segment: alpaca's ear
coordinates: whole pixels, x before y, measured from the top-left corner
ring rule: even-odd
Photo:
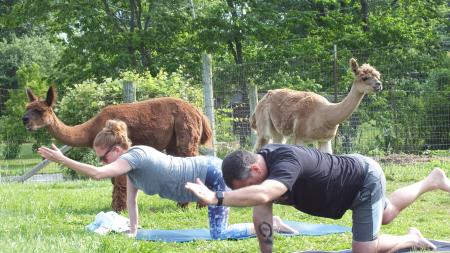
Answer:
[[[32,102],[38,100],[38,97],[35,95],[34,94],[30,88],[27,88],[26,91],[26,93],[28,97],[29,102]]]
[[[51,86],[50,86],[47,92],[46,102],[48,106],[52,107],[56,101],[56,93],[55,89]]]
[[[359,66],[356,59],[355,58],[351,58],[350,61],[350,66],[352,70],[352,72],[356,75],[358,71],[359,67]]]

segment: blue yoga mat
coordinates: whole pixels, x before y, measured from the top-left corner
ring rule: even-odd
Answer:
[[[136,239],[141,240],[157,241],[170,242],[187,242],[197,240],[213,240],[210,235],[209,229],[192,229],[170,230],[146,230],[140,229],[136,235]],[[291,234],[279,234],[285,236],[292,236],[301,235],[316,236],[337,233],[342,233],[351,231],[351,229],[347,227],[337,225],[321,224],[314,224],[290,221],[283,221],[287,224],[298,231],[300,233],[295,235]],[[239,238],[227,238],[230,239],[246,239],[241,237]]]

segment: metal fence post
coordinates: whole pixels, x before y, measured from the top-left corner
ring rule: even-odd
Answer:
[[[136,88],[133,82],[129,81],[124,81],[123,84],[123,101],[126,103],[131,103],[136,101]]]
[[[337,75],[337,59],[337,46],[335,43],[333,46],[333,69],[334,93],[334,101],[336,104],[337,100],[337,88],[338,84]]]
[[[202,57],[202,74],[203,88],[205,108],[205,113],[209,120],[212,130],[212,149],[207,151],[209,155],[216,156],[216,150],[215,146],[216,142],[215,133],[214,107],[213,93],[212,72],[212,58],[210,54],[204,53]]]
[[[337,46],[335,43],[333,46],[333,73],[334,97],[334,103],[337,103],[337,89],[338,84],[337,75],[337,63]],[[336,140],[336,135],[334,138],[334,145],[333,150],[336,150],[336,145],[337,147]]]
[[[249,97],[250,111],[250,115],[252,115],[254,113],[256,106],[258,102],[258,98],[257,85],[253,82],[251,82],[249,86]],[[256,135],[254,131],[251,131],[251,142],[252,146],[254,146],[256,142]],[[251,126],[250,127],[251,129]]]

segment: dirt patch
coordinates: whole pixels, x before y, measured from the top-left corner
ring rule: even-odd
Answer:
[[[429,155],[423,155],[403,154],[394,154],[390,155],[381,157],[377,157],[375,158],[378,162],[383,163],[389,163],[405,165],[420,163],[425,163],[433,161],[444,162],[450,162],[450,157],[435,156]]]

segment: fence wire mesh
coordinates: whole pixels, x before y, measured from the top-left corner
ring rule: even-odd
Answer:
[[[349,92],[353,78],[349,66],[349,59],[354,56],[360,65],[368,62],[380,72],[383,89],[380,93],[365,96],[362,101],[349,118],[341,123],[336,136],[332,143],[333,152],[337,154],[358,153],[373,157],[384,164],[387,173],[398,175],[415,172],[423,174],[423,169],[437,166],[446,167],[450,166],[450,78],[449,71],[434,63],[432,59],[409,61],[395,58],[389,61],[384,59],[394,52],[407,52],[407,47],[355,50],[346,50],[325,52],[321,58],[302,55],[295,58],[266,62],[261,62],[238,65],[218,65],[213,68],[213,76],[216,142],[215,147],[219,158],[238,148],[252,149],[254,140],[249,122],[250,111],[249,88],[254,86],[258,88],[259,99],[270,89],[285,88],[315,92],[325,97],[331,102],[338,102],[343,100]],[[3,155],[6,147],[20,148],[19,156],[14,159],[1,159],[0,164],[0,172],[1,182],[10,181],[32,169],[42,159],[34,152],[38,144],[32,142],[33,138],[21,140],[19,146],[16,136],[6,136],[0,146],[0,150]],[[57,174],[57,176],[39,176],[30,180],[50,181],[63,180],[65,169],[52,163],[39,173],[44,174]],[[8,90],[0,88],[1,115],[5,114],[5,103],[8,98]],[[407,170],[396,169],[399,166],[407,166]],[[136,97],[147,97],[141,94]]]
[[[248,119],[250,115],[250,108],[247,89],[255,84],[258,88],[258,97],[261,98],[269,89],[288,88],[296,90],[313,91],[325,97],[331,102],[341,102],[349,93],[353,77],[348,62],[351,57],[355,57],[361,65],[370,59],[368,63],[377,69],[381,74],[384,89],[379,93],[365,96],[360,105],[355,110],[350,117],[341,123],[332,145],[335,154],[359,153],[371,156],[388,166],[402,165],[406,164],[419,168],[434,166],[448,166],[450,162],[450,94],[448,90],[450,83],[450,72],[437,65],[430,67],[433,63],[432,59],[409,61],[398,59],[386,62],[385,57],[393,52],[406,52],[407,48],[391,48],[356,50],[344,50],[336,54],[341,56],[333,60],[333,51],[321,59],[303,56],[287,60],[237,65],[223,65],[214,69],[215,104],[219,115],[227,115],[233,118],[226,123],[219,119],[216,128],[218,145],[234,148],[238,147],[251,149],[254,141],[250,135],[251,131]]]

